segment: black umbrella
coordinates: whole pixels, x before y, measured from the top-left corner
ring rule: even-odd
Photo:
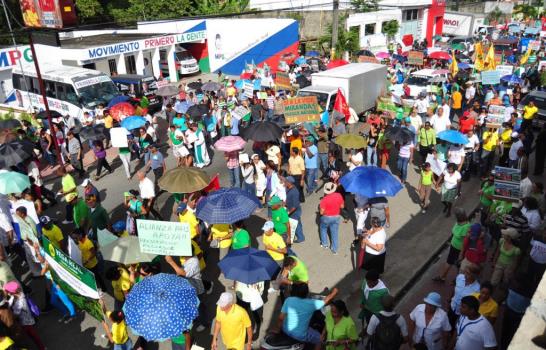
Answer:
[[[171,85],[167,85],[161,87],[155,91],[155,95],[166,97],[170,97],[179,94],[180,91],[179,90],[176,86]]]
[[[193,119],[201,118],[203,115],[208,114],[209,110],[208,106],[205,104],[196,104],[198,105],[193,105],[189,107],[186,113]]]
[[[241,130],[241,135],[244,139],[248,140],[252,140],[262,142],[275,141],[279,139],[282,133],[282,130],[280,126],[273,122],[267,121],[262,121],[253,123],[247,128]]]
[[[206,83],[202,85],[201,90],[204,91],[217,91],[221,89],[222,85],[218,83],[214,82],[206,82]]]
[[[51,119],[52,118],[62,118],[63,116],[63,115],[56,111],[52,110],[50,110]],[[36,116],[37,119],[47,119],[47,115],[45,111],[40,111]]]
[[[308,86],[312,84],[311,83],[307,77],[306,79],[306,77],[302,75],[296,78],[296,82],[300,88],[303,88]]]
[[[21,123],[18,120],[14,119],[9,119],[5,120],[1,120],[0,123],[0,129],[14,129],[19,128],[21,127]]]
[[[386,137],[393,141],[398,142],[405,144],[412,140],[414,140],[413,139],[415,135],[412,131],[407,128],[403,127],[390,127],[386,132]]]
[[[81,129],[79,133],[80,136],[86,140],[92,140],[92,141],[105,139],[104,138],[106,137],[105,133],[106,131],[104,125],[100,124],[99,125],[91,126],[86,126]]]
[[[0,145],[0,168],[8,168],[16,165],[32,157],[33,155],[33,147],[28,148],[24,141],[15,141]]]
[[[191,89],[196,90],[201,89],[201,88],[203,84],[200,82],[195,81],[197,82],[192,82],[187,84],[187,86]]]

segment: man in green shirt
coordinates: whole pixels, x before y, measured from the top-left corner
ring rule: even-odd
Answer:
[[[479,193],[480,195],[480,204],[482,208],[486,210],[486,212],[489,211],[489,207],[492,205],[493,201],[494,189],[495,191],[494,182],[494,176],[490,175],[487,181],[484,182]]]
[[[250,236],[248,231],[243,228],[243,223],[244,222],[240,221],[233,224],[235,228],[233,232],[232,243],[231,248],[235,250],[240,249],[246,248],[250,247]]]
[[[288,237],[286,234],[290,232],[290,227],[288,211],[282,206],[282,202],[278,196],[273,196],[268,204],[270,205],[272,210],[271,214],[272,220],[274,224],[274,228],[275,232],[281,235],[288,242]]]
[[[89,209],[89,219],[92,231],[93,231],[93,235],[92,239],[97,239],[97,231],[102,230],[107,228],[109,219],[107,211],[102,207],[100,203],[97,202],[97,198],[93,195],[88,195],[85,200]]]
[[[298,258],[294,256],[286,256],[283,262],[283,274],[287,281],[288,282],[284,284],[303,283],[309,283],[308,270],[305,264]]]
[[[77,193],[72,193],[67,196],[67,200],[73,208],[73,214],[74,224],[76,228],[81,228],[83,232],[87,232],[89,221],[89,217],[90,217],[89,213],[90,211],[83,199],[79,198]]]

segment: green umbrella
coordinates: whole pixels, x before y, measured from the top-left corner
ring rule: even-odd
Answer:
[[[352,134],[343,134],[341,135],[336,137],[335,142],[336,144],[349,149],[358,149],[363,148],[367,146],[367,143],[365,138],[361,136]]]
[[[191,193],[202,190],[203,188],[207,187],[210,182],[210,178],[205,171],[199,169],[184,167],[179,167],[167,171],[159,180],[159,187],[171,193]]]
[[[100,248],[104,260],[111,261],[127,265],[143,262],[151,262],[155,257],[155,255],[141,252],[139,240],[137,236],[128,236],[117,239],[116,241]]]
[[[30,187],[30,181],[28,176],[17,172],[9,171],[4,172],[0,173],[0,193],[4,194],[21,193],[26,189]]]
[[[465,50],[465,46],[461,43],[454,43],[450,45],[452,49],[456,50],[463,51]]]

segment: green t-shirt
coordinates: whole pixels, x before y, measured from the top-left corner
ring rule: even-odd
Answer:
[[[89,209],[85,203],[83,199],[80,198],[76,203],[73,208],[73,217],[76,228],[80,228],[80,222],[87,220],[89,217]]]
[[[185,341],[186,341],[185,337],[185,333],[184,333],[179,336],[171,338],[172,343],[178,344],[181,345],[185,345]]]
[[[288,279],[292,282],[302,282],[306,283],[309,281],[308,274],[308,270],[305,264],[298,258],[294,256],[290,256],[297,261],[297,263],[291,270],[288,275]]]
[[[459,250],[462,250],[463,244],[464,239],[468,232],[470,228],[471,224],[468,222],[461,224],[457,223],[453,226],[452,230],[452,234],[451,245],[455,248]]]
[[[504,249],[504,240],[505,239],[501,238],[499,243],[499,247],[500,253],[498,258],[497,263],[503,266],[512,266],[514,265],[517,258],[521,253],[520,249],[512,244],[512,249],[508,250]]]
[[[170,131],[169,132],[169,137],[173,145],[179,145],[183,143],[183,140],[176,138],[175,133],[176,132]]]
[[[508,202],[501,200],[493,200],[493,202],[491,206],[490,207],[490,214],[495,216],[495,223],[500,224],[504,223],[503,222],[504,215],[505,215],[511,211],[512,205],[510,202]]]
[[[119,154],[128,154],[130,153],[130,149],[127,147],[120,147],[118,150]]]
[[[249,232],[243,229],[240,229],[235,231],[232,240],[232,244],[231,248],[234,249],[240,249],[245,248],[250,246],[250,237]]]
[[[493,200],[486,197],[494,195],[494,191],[495,189],[494,184],[490,184],[489,182],[485,182],[482,187],[482,194],[480,197],[480,202],[483,206],[488,207],[490,207],[493,202]]]
[[[143,108],[148,108],[150,104],[149,100],[146,96],[142,96],[140,102],[140,106]]]
[[[280,208],[276,210],[272,210],[272,220],[274,224],[274,231],[281,235],[287,233],[287,225],[286,225],[289,221],[289,216],[287,211],[285,207],[280,207]]]

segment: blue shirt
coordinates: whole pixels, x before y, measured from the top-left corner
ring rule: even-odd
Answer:
[[[460,274],[456,277],[455,286],[455,290],[454,295],[451,301],[451,309],[456,313],[454,314],[460,315],[460,307],[462,298],[469,295],[480,292],[480,283],[476,280],[472,283],[468,285],[465,285],[465,274]]]
[[[305,340],[308,331],[310,319],[315,311],[325,306],[324,301],[312,299],[305,299],[294,297],[288,297],[285,301],[282,307],[281,312],[285,314],[283,325],[283,331],[289,336],[298,340]]]
[[[174,125],[182,131],[186,131],[188,128],[186,124],[186,119],[183,117],[180,118],[176,117],[177,118],[173,118],[172,123]]]
[[[231,123],[231,135],[238,135],[239,133],[239,120],[233,117],[232,116]]]
[[[509,308],[515,312],[520,314],[524,314],[527,308],[530,304],[530,299],[516,292],[511,289],[508,290],[508,295],[506,300],[506,304],[508,308]]]
[[[157,151],[156,153],[152,153],[150,158],[151,162],[151,168],[154,170],[163,166],[164,157],[163,156],[161,153],[162,152]]]
[[[307,169],[317,169],[318,167],[318,148],[314,144],[310,146],[305,149],[308,150],[314,155],[311,157],[308,156],[308,152],[306,151],[304,155],[305,167]]]
[[[286,208],[289,212],[292,208],[296,208],[296,212],[300,208],[301,204],[299,198],[299,192],[297,188],[293,187],[287,191],[286,194]]]

